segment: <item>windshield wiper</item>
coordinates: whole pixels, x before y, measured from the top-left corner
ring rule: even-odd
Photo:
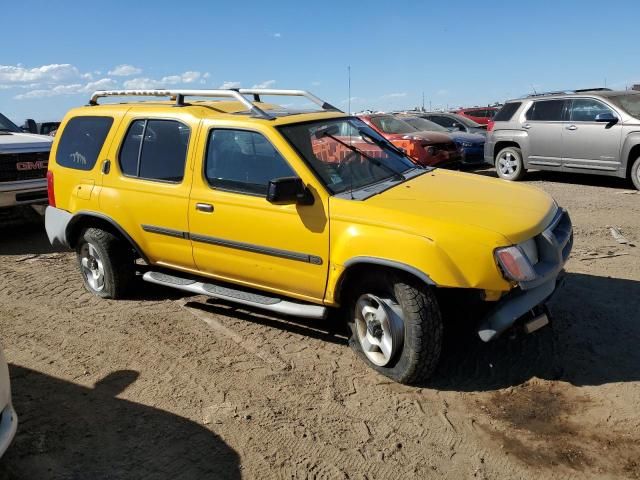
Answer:
[[[356,147],[345,142],[344,142],[326,131],[322,132],[319,138],[326,136],[330,138],[344,146],[351,151],[360,155],[369,160],[376,165],[390,173],[397,179],[401,181],[405,181],[406,177],[401,173],[386,165],[377,159],[368,155]]]

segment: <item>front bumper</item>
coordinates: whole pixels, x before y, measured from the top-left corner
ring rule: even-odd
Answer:
[[[536,274],[536,279],[520,283],[517,287],[502,298],[483,320],[478,330],[478,334],[483,341],[490,341],[509,328],[520,318],[538,306],[546,302],[556,290],[565,264],[569,257],[573,243],[573,235],[571,219],[564,209],[559,208],[553,220],[545,230],[535,237],[539,260],[533,268]]]
[[[9,403],[0,413],[0,457],[2,456],[9,446],[15,435],[17,428],[18,420],[17,415],[11,403]]]
[[[45,177],[42,179],[28,180],[8,182],[0,182],[0,207],[8,207],[41,203],[47,203],[47,181]]]

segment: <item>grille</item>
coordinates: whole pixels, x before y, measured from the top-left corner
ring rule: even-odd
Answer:
[[[0,154],[0,182],[18,181],[45,178],[46,176],[49,152],[30,152],[26,153],[10,153]]]

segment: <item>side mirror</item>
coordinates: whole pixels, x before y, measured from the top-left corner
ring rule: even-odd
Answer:
[[[35,121],[32,119],[26,119],[24,124],[22,128],[22,130],[29,133],[36,134],[38,133],[37,125]]]
[[[274,179],[269,181],[267,192],[267,199],[270,203],[277,204],[288,204],[311,205],[314,203],[314,198],[310,191],[304,184],[300,178],[296,177],[285,177]]]
[[[618,121],[618,117],[610,112],[605,112],[607,113],[601,113],[595,116],[595,122],[604,123],[615,123]]]

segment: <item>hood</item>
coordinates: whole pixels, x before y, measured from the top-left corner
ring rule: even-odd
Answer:
[[[365,202],[373,207],[396,211],[395,217],[411,224],[417,234],[428,235],[430,223],[463,225],[499,234],[512,244],[519,243],[538,234],[548,226],[556,212],[557,207],[552,197],[537,188],[473,174],[436,169],[369,198]]]
[[[456,142],[466,142],[479,145],[485,143],[486,137],[482,135],[474,133],[458,132],[452,132],[448,135]]]
[[[36,151],[49,151],[54,138],[48,136],[26,133],[3,132],[0,135],[0,152],[5,153]]]
[[[391,141],[401,140],[405,140],[405,137],[417,137],[429,143],[447,143],[451,141],[451,139],[448,134],[439,132],[427,131],[417,131],[406,134],[385,134],[386,138]]]

